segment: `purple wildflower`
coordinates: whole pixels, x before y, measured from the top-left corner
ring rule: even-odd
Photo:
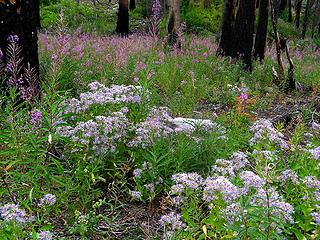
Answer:
[[[0,215],[2,219],[7,222],[11,222],[12,221],[19,225],[24,224],[25,224],[34,220],[34,217],[30,216],[28,216],[25,210],[20,208],[19,205],[13,204],[7,204],[1,207],[0,208]]]
[[[243,171],[240,175],[240,179],[242,180],[245,187],[245,188],[249,189],[249,187],[254,187],[252,188],[258,189],[262,187],[264,183],[262,179],[257,175],[251,171]]]
[[[38,239],[41,240],[52,240],[53,238],[53,233],[49,232],[51,231],[45,231],[43,230],[39,232],[38,235]]]
[[[40,201],[40,206],[47,205],[51,206],[55,204],[56,202],[56,196],[52,194],[46,194]]]
[[[314,221],[317,225],[320,225],[320,213],[316,212],[314,212],[310,214],[312,217]]]
[[[141,192],[137,191],[130,191],[130,194],[133,199],[140,199],[142,195]]]
[[[39,126],[42,120],[42,115],[41,111],[37,110],[36,110],[32,112],[31,117],[31,122],[33,126],[34,127]]]
[[[136,178],[140,178],[143,171],[142,169],[135,169],[133,172],[134,177]]]
[[[232,202],[240,196],[238,188],[234,185],[226,178],[222,176],[220,176],[216,178],[210,178],[212,177],[207,178],[204,183],[203,200],[207,202],[210,202],[216,200],[221,196],[224,201],[228,203]]]
[[[178,183],[182,184],[182,186],[185,186],[190,188],[195,189],[199,188],[202,183],[203,179],[199,174],[195,173],[179,173],[172,176],[172,180]]]
[[[247,93],[243,93],[243,91],[239,96],[240,101],[242,102],[246,102],[249,98],[248,94]]]
[[[16,35],[10,35],[7,39],[8,42],[12,44],[13,43],[18,43],[19,41],[19,37]]]
[[[285,182],[289,180],[294,184],[298,184],[298,175],[292,170],[289,169],[282,172],[282,173],[278,178],[279,181],[281,182]]]
[[[307,188],[317,189],[318,191],[320,188],[320,181],[314,176],[306,176],[303,181]]]
[[[320,159],[320,146],[313,149],[310,149],[309,151],[314,159],[316,160]]]
[[[167,230],[175,231],[176,230],[180,230],[186,227],[186,224],[181,221],[181,215],[174,212],[172,212],[168,214],[161,217],[160,222],[162,226],[166,227]]]
[[[178,194],[183,192],[184,190],[184,185],[180,184],[176,184],[172,186],[171,189],[171,193],[174,194]]]

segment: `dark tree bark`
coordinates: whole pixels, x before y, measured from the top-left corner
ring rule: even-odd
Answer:
[[[290,22],[291,24],[292,20],[292,4],[291,0],[288,0],[288,22]]]
[[[304,39],[307,31],[307,28],[309,20],[309,12],[311,7],[310,4],[310,0],[307,0],[305,12],[304,17],[302,32],[302,39]]]
[[[320,26],[320,0],[317,0],[315,7],[315,14],[313,23],[312,28],[312,36],[313,38],[316,30],[317,25],[318,26]]]
[[[0,0],[0,47],[4,55],[4,64],[7,60],[6,50],[8,45],[8,37],[11,35],[17,35],[19,39],[18,43],[21,48],[21,57],[23,58],[21,63],[22,69],[27,68],[28,64],[34,69],[35,74],[36,82],[33,83],[36,91],[39,93],[39,71],[38,48],[38,36],[37,34],[40,27],[39,4],[39,0],[28,1],[24,0],[18,0],[14,1],[10,0]],[[30,83],[24,82],[26,86]]]
[[[128,4],[128,0],[119,0],[119,4],[118,17],[116,31],[118,34],[124,37],[128,36],[129,30],[129,13]]]
[[[255,0],[240,0],[238,12],[236,18],[234,34],[234,41],[233,57],[241,59],[245,65],[245,70],[252,71],[252,59],[253,37],[254,32],[255,10]]]
[[[268,22],[269,0],[260,0],[259,12],[259,16],[257,29],[254,46],[254,58],[259,60],[261,61],[264,59],[266,43],[268,26]]]
[[[181,43],[179,42],[180,28],[180,0],[171,0],[170,17],[169,16],[168,29],[168,43],[170,46],[174,46],[175,45],[179,48],[181,47]]]
[[[223,14],[223,18],[221,26],[221,34],[218,48],[217,53],[217,55],[232,56],[234,51],[233,52],[234,44],[234,32],[235,16],[236,4],[236,0],[225,0]]]
[[[295,8],[296,16],[295,21],[296,25],[296,29],[299,29],[300,27],[300,17],[302,5],[302,0],[297,0]]]
[[[278,13],[278,15],[282,13],[285,9],[287,5],[287,0],[280,0],[278,7],[277,15]]]
[[[130,4],[129,7],[131,11],[135,9],[136,7],[136,1],[134,0],[130,0]]]
[[[275,7],[273,4],[273,0],[269,0],[270,8],[271,21],[273,30],[273,35],[275,43],[276,49],[277,59],[278,67],[278,71],[275,76],[274,75],[277,84],[279,84],[283,81],[284,77],[284,67],[281,55],[281,53],[280,38],[277,30],[277,26],[275,14]]]

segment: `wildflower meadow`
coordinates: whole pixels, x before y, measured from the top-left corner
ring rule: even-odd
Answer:
[[[39,21],[43,27],[37,29],[38,67],[32,66],[31,45],[25,49],[26,37],[12,30],[3,40],[0,35],[0,190],[0,240],[107,239],[220,240],[224,239],[259,240],[295,240],[320,239],[320,36],[317,31],[320,1],[297,1],[300,6],[302,24],[298,30],[295,22],[287,20],[292,10],[294,19],[301,16],[296,7],[291,7],[291,0],[284,2],[284,9],[276,8],[272,3],[282,1],[268,1],[266,46],[263,59],[253,57],[248,64],[243,41],[237,56],[229,56],[224,40],[228,6],[235,1],[123,1],[94,1],[52,0],[40,2]],[[4,12],[3,2],[13,6],[22,4],[17,14],[23,14],[23,2],[0,0],[0,21]],[[130,23],[128,33],[122,22],[125,18],[119,6],[127,6]],[[299,35],[309,14],[305,38]],[[244,0],[240,0],[236,8],[240,16]],[[263,0],[255,8],[256,20],[261,7]],[[241,22],[236,19],[232,26],[236,28]],[[181,24],[175,24],[178,15]],[[244,32],[247,25],[240,25]],[[293,79],[294,89],[289,87]]]

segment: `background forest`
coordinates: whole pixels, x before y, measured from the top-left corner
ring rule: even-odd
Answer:
[[[320,239],[320,0],[58,0],[0,0],[0,240],[39,239],[43,240],[60,239],[138,239],[193,240],[248,239],[257,240],[290,239],[295,240]]]

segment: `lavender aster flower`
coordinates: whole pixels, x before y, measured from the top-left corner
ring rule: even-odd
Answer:
[[[19,41],[19,37],[16,35],[10,35],[7,39],[8,42],[12,44],[13,43],[18,43]]]
[[[312,217],[314,221],[317,225],[320,225],[320,213],[316,212],[314,212],[310,214]]]
[[[246,188],[252,187],[256,189],[258,189],[262,187],[264,183],[262,179],[257,175],[251,171],[243,171],[240,175],[240,179],[242,180]]]
[[[175,184],[177,185],[173,185],[171,188],[171,193],[174,194],[178,194],[183,192],[184,190],[184,186],[181,184]]]
[[[204,182],[203,200],[207,202],[210,202],[216,200],[221,196],[224,201],[228,203],[230,203],[237,199],[240,195],[240,193],[237,187],[232,184],[228,179],[222,176],[220,176],[216,178],[210,178],[212,177],[207,178]]]
[[[13,204],[7,204],[5,205],[0,207],[0,215],[6,222],[10,222],[12,221],[19,225],[25,224],[34,220],[34,217],[30,216],[28,216],[25,210],[20,208],[19,205]]]
[[[202,178],[199,174],[195,173],[179,173],[172,176],[172,180],[183,185],[193,189],[197,189],[202,183],[203,179]]]
[[[130,194],[132,198],[136,199],[140,199],[142,195],[141,192],[137,191],[130,191]]]
[[[320,189],[320,181],[314,176],[306,176],[303,181],[307,188]]]
[[[55,204],[56,202],[56,196],[52,194],[47,194],[40,200],[40,204],[41,206],[45,205],[49,205],[51,206]]]
[[[180,230],[186,227],[186,224],[181,221],[181,215],[174,212],[172,212],[168,214],[161,217],[160,221],[161,225],[162,225],[168,229],[173,231],[176,230]]]
[[[134,177],[136,178],[140,178],[143,171],[142,169],[135,169],[133,172]]]
[[[45,231],[43,230],[39,232],[38,235],[38,239],[41,240],[52,240],[53,238],[53,233],[49,232],[51,231]]]
[[[320,146],[313,149],[310,149],[309,151],[314,159],[316,160],[320,159]]]
[[[288,169],[288,170],[283,171],[281,175],[278,178],[279,181],[284,182],[288,181],[288,180],[292,182],[292,183],[296,185],[299,181],[298,180],[298,175],[292,170]]]

